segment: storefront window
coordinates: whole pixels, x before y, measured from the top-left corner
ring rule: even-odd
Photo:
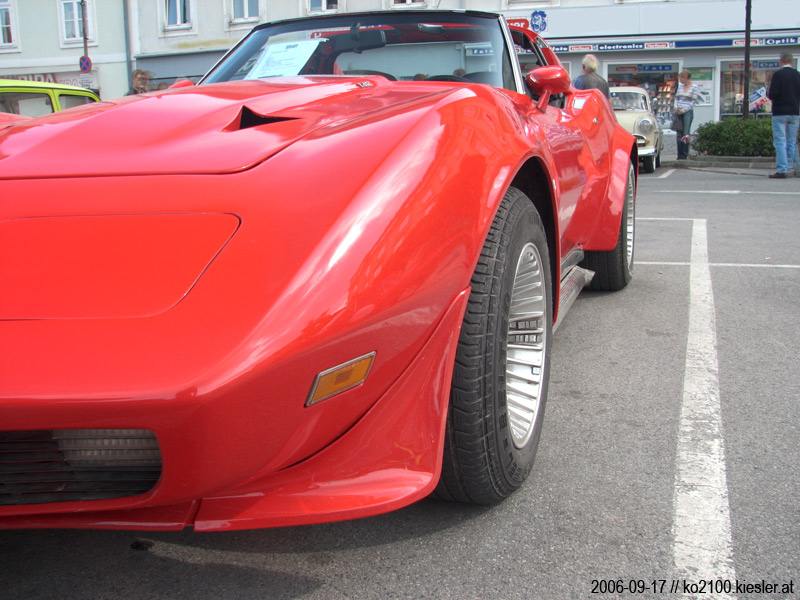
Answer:
[[[665,62],[661,63],[608,63],[608,81],[611,86],[638,86],[648,91],[654,111],[663,127],[669,127],[671,121],[674,90],[680,68],[679,62]]]
[[[720,68],[720,118],[733,117],[738,117],[742,115],[742,103],[746,98],[749,102],[752,95],[755,110],[750,111],[757,117],[770,117],[772,111],[771,102],[765,98],[765,94],[769,87],[773,73],[780,67],[779,60],[757,60],[751,61],[751,71],[748,94],[743,94],[744,80],[744,61],[722,61]]]

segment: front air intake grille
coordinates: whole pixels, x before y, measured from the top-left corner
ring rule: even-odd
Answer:
[[[39,504],[58,502],[108,499],[141,495],[154,487],[161,474],[161,455],[155,434],[148,430],[122,429],[85,429],[0,432],[0,506]]]

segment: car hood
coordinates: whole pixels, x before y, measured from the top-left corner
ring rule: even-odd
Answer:
[[[182,173],[209,174],[238,172],[254,166],[312,132],[326,127],[339,126],[362,117],[425,97],[450,91],[442,86],[397,84],[380,77],[348,78],[335,77],[317,78],[294,77],[264,81],[235,82],[180,89],[98,103],[53,114],[0,130],[0,178]]]
[[[632,130],[638,122],[645,118],[650,118],[656,125],[658,121],[653,114],[647,111],[635,110],[615,110],[614,113],[619,124],[628,129]]]

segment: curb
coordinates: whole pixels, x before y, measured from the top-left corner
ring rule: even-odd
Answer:
[[[723,173],[744,175],[767,176],[775,171],[775,159],[771,157],[736,157],[702,156],[694,155],[685,160],[662,161],[662,167],[697,170]]]
[[[690,156],[688,160],[701,167],[705,166],[712,167],[735,168],[756,168],[769,169],[775,166],[775,157],[734,157],[712,156]]]

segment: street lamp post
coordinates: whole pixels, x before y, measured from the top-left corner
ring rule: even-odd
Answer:
[[[746,0],[745,33],[745,45],[743,94],[742,111],[742,118],[746,120],[749,116],[749,111],[750,63],[750,50],[751,28],[751,4],[752,0]]]

